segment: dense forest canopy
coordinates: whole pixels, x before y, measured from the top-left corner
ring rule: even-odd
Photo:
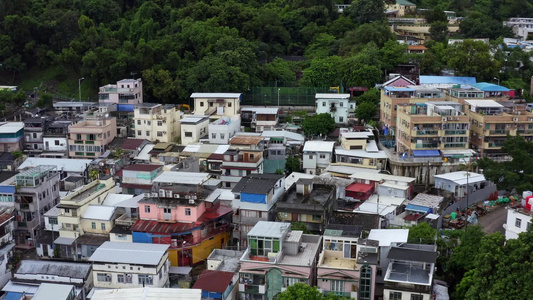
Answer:
[[[511,57],[487,54],[492,50],[504,51],[493,44],[484,46],[474,43],[469,48],[449,47],[445,40],[447,33],[437,12],[428,18],[435,21],[432,36],[441,41],[428,43],[429,51],[422,55],[406,55],[406,46],[397,44],[383,13],[386,4],[381,0],[357,0],[341,14],[337,12],[334,0],[215,0],[209,1],[151,0],[2,0],[0,6],[0,84],[18,84],[37,70],[61,68],[56,80],[88,77],[92,88],[132,76],[142,76],[145,90],[145,101],[170,102],[186,99],[191,91],[245,91],[252,87],[278,82],[292,83],[303,76],[297,84],[304,86],[363,86],[372,87],[383,80],[385,74],[399,64],[410,62],[420,63],[422,74],[438,74],[442,69],[450,67],[456,70],[458,75],[474,75],[483,80],[491,80],[503,66],[506,73],[500,76],[502,81],[509,80],[516,86],[525,87],[530,77],[528,55],[518,49],[512,51]],[[460,36],[497,38],[512,36],[509,28],[503,26],[502,20],[516,16],[533,16],[533,0],[419,0],[414,2],[420,7],[457,11],[459,15],[467,17],[461,26]],[[468,62],[485,66],[480,75],[474,67],[464,65]],[[474,58],[469,58],[468,50],[482,53]],[[519,70],[515,65],[524,60],[526,65]],[[306,59],[286,59],[296,57]]]

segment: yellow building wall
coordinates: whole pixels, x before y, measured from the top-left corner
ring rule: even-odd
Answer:
[[[204,240],[200,245],[184,249],[192,249],[192,264],[196,264],[205,260],[212,253],[213,249],[221,249],[223,245],[222,244],[222,239],[224,240],[224,244],[227,244],[230,238],[230,233],[225,232],[215,236],[211,239]],[[167,251],[169,255],[169,260],[172,266],[179,266],[178,259],[179,255],[178,254],[182,249],[170,249]]]

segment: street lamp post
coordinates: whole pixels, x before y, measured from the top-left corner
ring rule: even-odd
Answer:
[[[280,102],[280,88],[278,88],[278,96],[277,94],[278,98],[277,101],[278,99],[278,108],[279,110]]]
[[[81,83],[84,79],[84,77],[83,77],[78,80],[79,90],[79,100],[81,103]]]
[[[500,84],[500,79],[496,77],[493,78],[496,80],[497,80],[498,84],[499,86]]]

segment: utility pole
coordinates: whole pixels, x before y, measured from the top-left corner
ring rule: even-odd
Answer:
[[[79,100],[81,103],[81,83],[84,79],[84,77],[83,77],[78,80],[79,86]]]

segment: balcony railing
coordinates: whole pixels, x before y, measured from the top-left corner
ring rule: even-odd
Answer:
[[[445,134],[448,135],[462,135],[466,134],[467,131],[465,130],[445,130]]]
[[[517,132],[520,134],[533,134],[533,130],[518,129]]]
[[[417,130],[416,133],[418,135],[436,135],[438,134],[438,130]]]
[[[438,145],[437,144],[427,143],[416,143],[416,147],[417,149],[424,148],[438,148]]]
[[[444,148],[464,148],[466,145],[466,143],[445,143],[444,146]]]
[[[498,129],[494,130],[490,130],[490,134],[494,135],[498,134],[505,135],[509,134],[510,131],[509,130],[501,129]]]

